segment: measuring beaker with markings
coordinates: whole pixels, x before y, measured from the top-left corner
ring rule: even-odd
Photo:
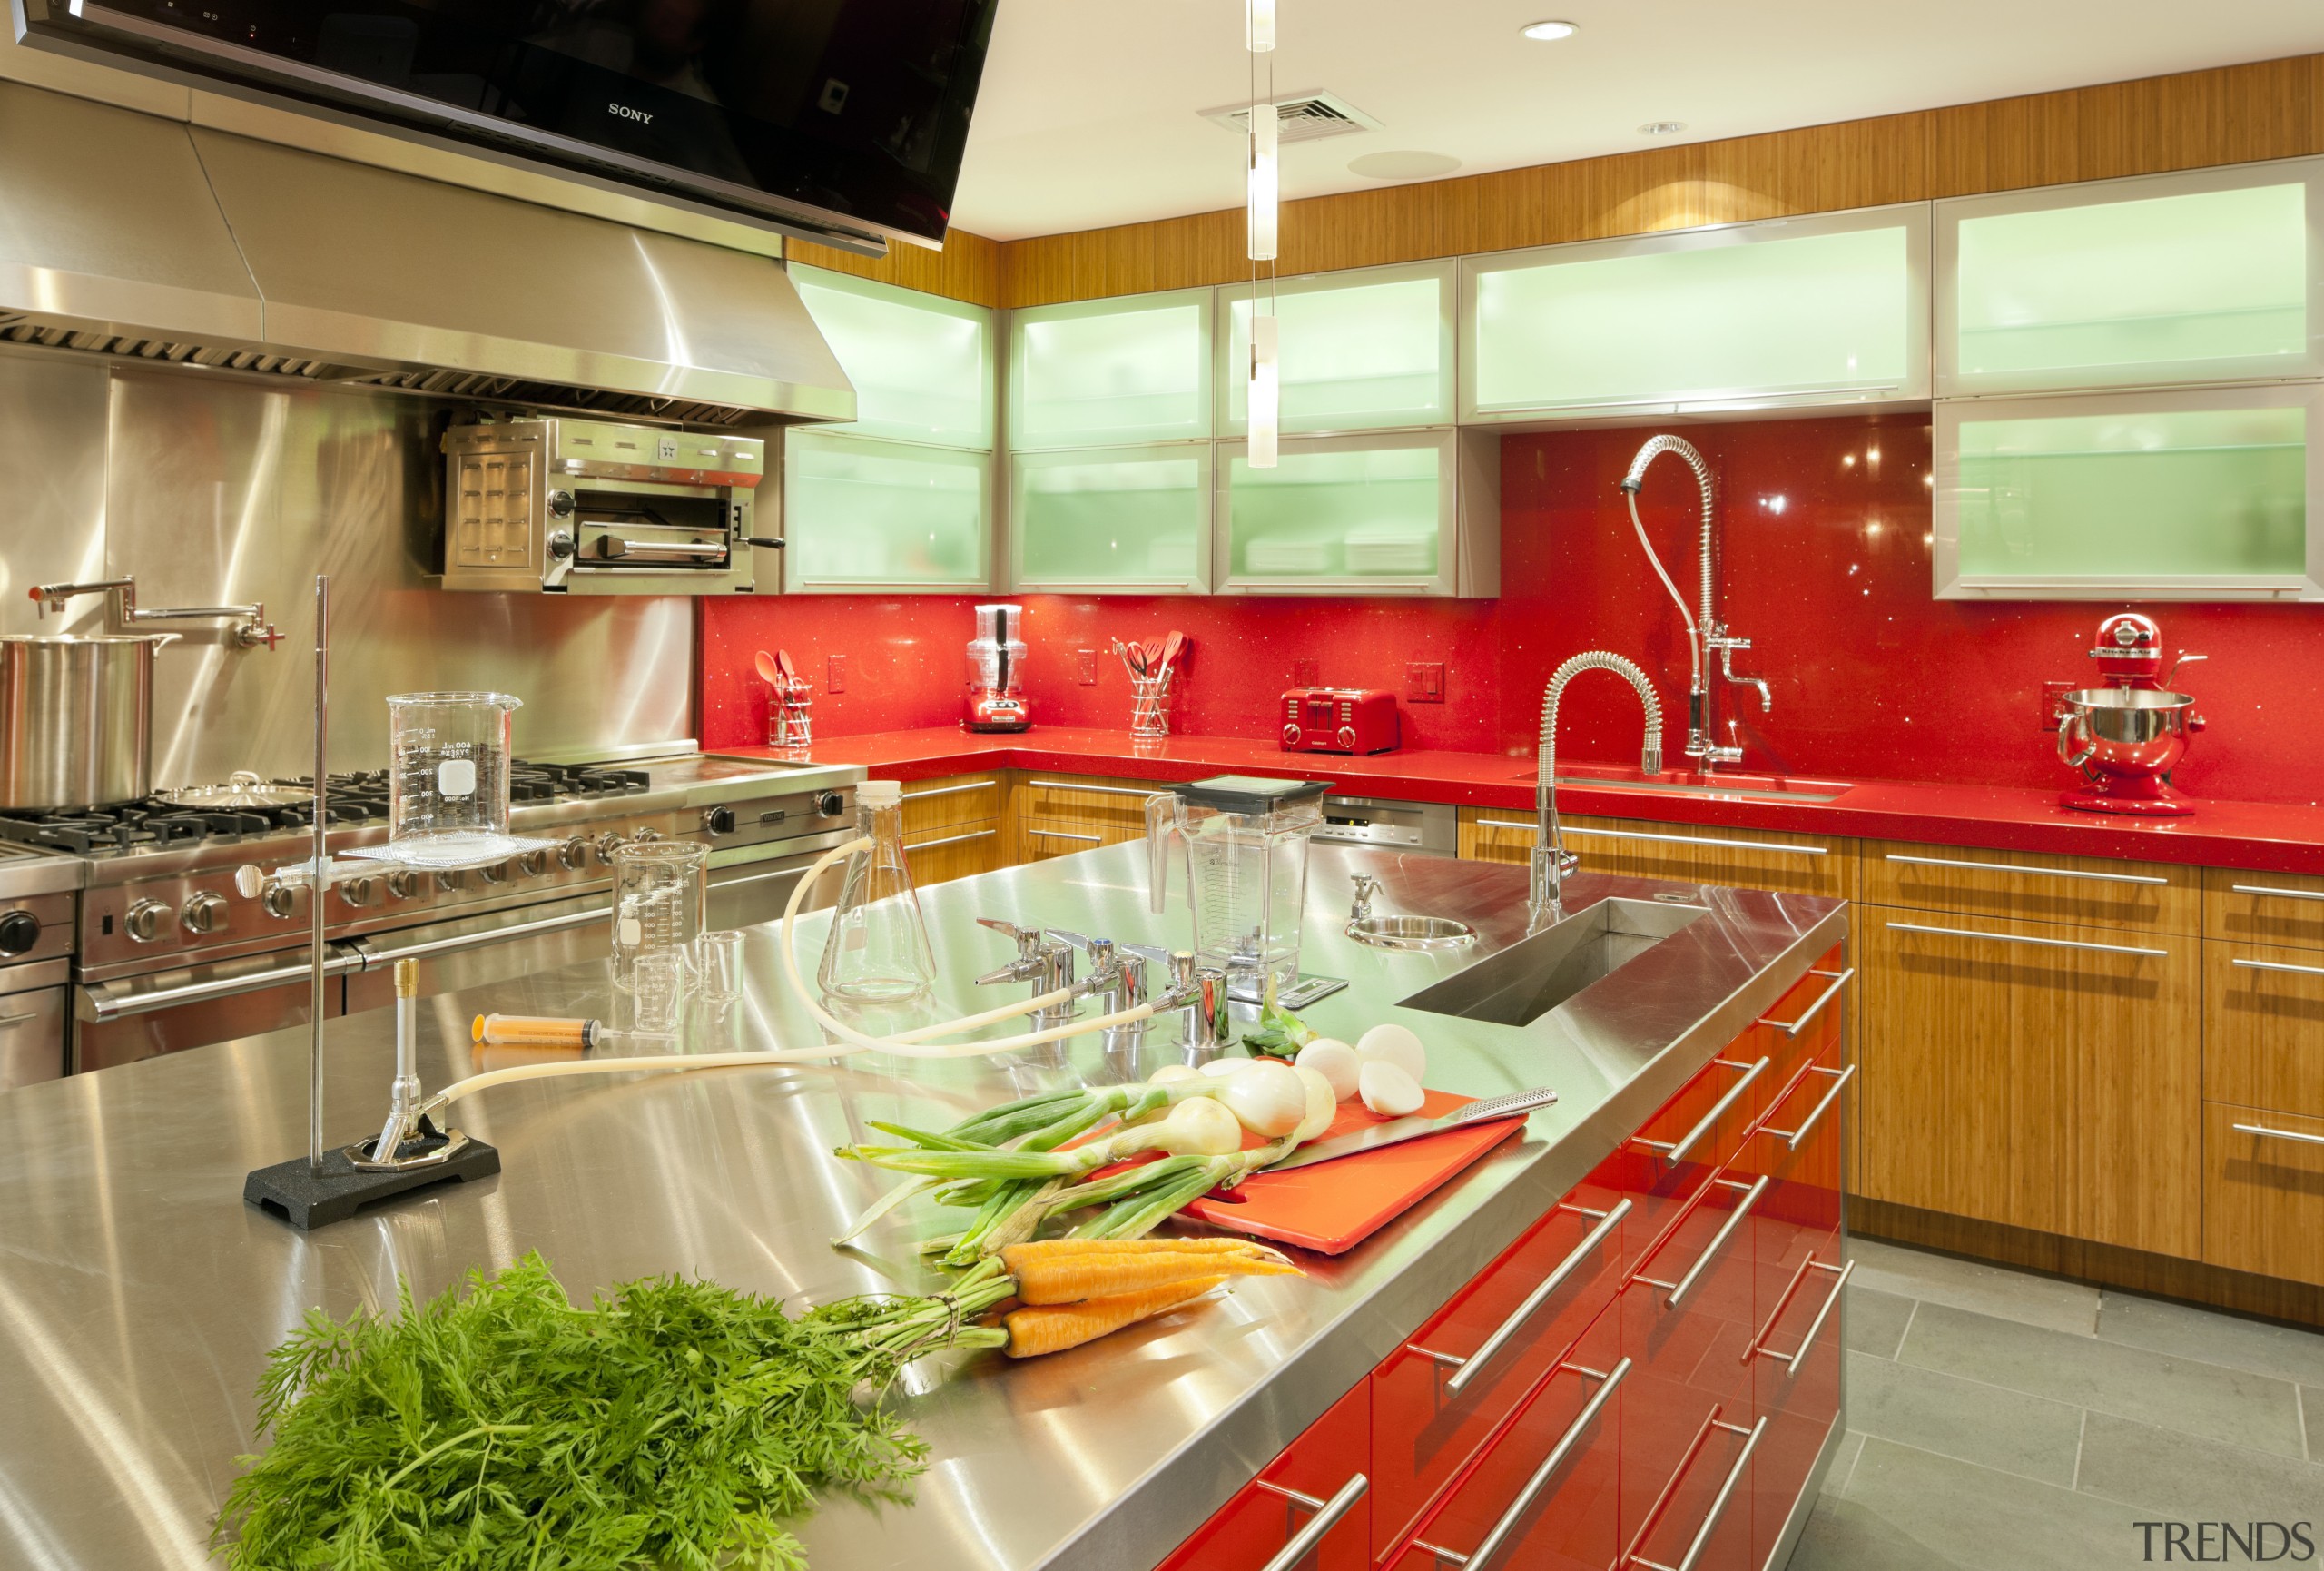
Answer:
[[[390,696],[390,843],[421,843],[428,858],[454,862],[468,852],[486,856],[509,842],[511,716],[522,701],[509,695],[486,692],[430,692]]]
[[[646,953],[673,954],[680,978],[689,981],[696,941],[706,926],[707,846],[689,841],[652,840],[625,843],[613,852],[612,957],[615,985],[627,991],[633,984],[637,956]]]

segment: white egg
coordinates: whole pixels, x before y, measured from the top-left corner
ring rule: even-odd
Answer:
[[[1360,1073],[1360,1090],[1364,1102],[1373,1112],[1387,1117],[1401,1117],[1420,1111],[1425,1096],[1418,1082],[1395,1063],[1378,1057],[1364,1062]]]
[[[1354,1048],[1337,1039],[1319,1038],[1302,1047],[1295,1061],[1297,1067],[1315,1071],[1328,1082],[1336,1100],[1344,1101],[1357,1094],[1361,1060]]]
[[[1384,1023],[1368,1029],[1355,1044],[1355,1052],[1361,1060],[1392,1062],[1417,1084],[1424,1082],[1426,1060],[1424,1045],[1415,1033],[1400,1023]]]

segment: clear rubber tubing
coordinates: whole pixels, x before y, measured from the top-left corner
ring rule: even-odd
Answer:
[[[872,838],[861,835],[825,853],[796,883],[783,916],[780,942],[786,977],[797,996],[815,1019],[842,1042],[813,1046],[698,1055],[645,1055],[520,1065],[478,1073],[444,1088],[422,1106],[427,1113],[492,1087],[525,1080],[633,1072],[680,1072],[785,1065],[874,1051],[922,1059],[960,1059],[1011,1052],[1148,1019],[1158,1011],[1153,1003],[1019,1035],[965,1043],[929,1043],[930,1038],[980,1027],[1071,1001],[1071,989],[1059,989],[1021,1002],[887,1037],[862,1033],[830,1014],[810,991],[798,964],[793,941],[794,921],[806,893],[833,862],[872,845]]]

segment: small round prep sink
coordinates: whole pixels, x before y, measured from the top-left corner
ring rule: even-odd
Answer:
[[[1448,949],[1472,943],[1477,935],[1471,924],[1450,918],[1413,915],[1374,916],[1348,923],[1345,931],[1348,936],[1373,946],[1393,950],[1423,951]]]

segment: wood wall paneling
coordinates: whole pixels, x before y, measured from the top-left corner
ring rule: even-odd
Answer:
[[[886,258],[874,259],[797,240],[787,243],[788,260],[988,307],[1002,305],[1003,247],[994,241],[954,228],[940,252],[901,242],[892,244]]]
[[[1395,186],[1286,203],[1279,271],[1285,276],[1723,223],[2324,153],[2324,54]],[[1239,209],[1008,242],[998,247],[999,303],[1019,307],[1236,282],[1249,275]]]

